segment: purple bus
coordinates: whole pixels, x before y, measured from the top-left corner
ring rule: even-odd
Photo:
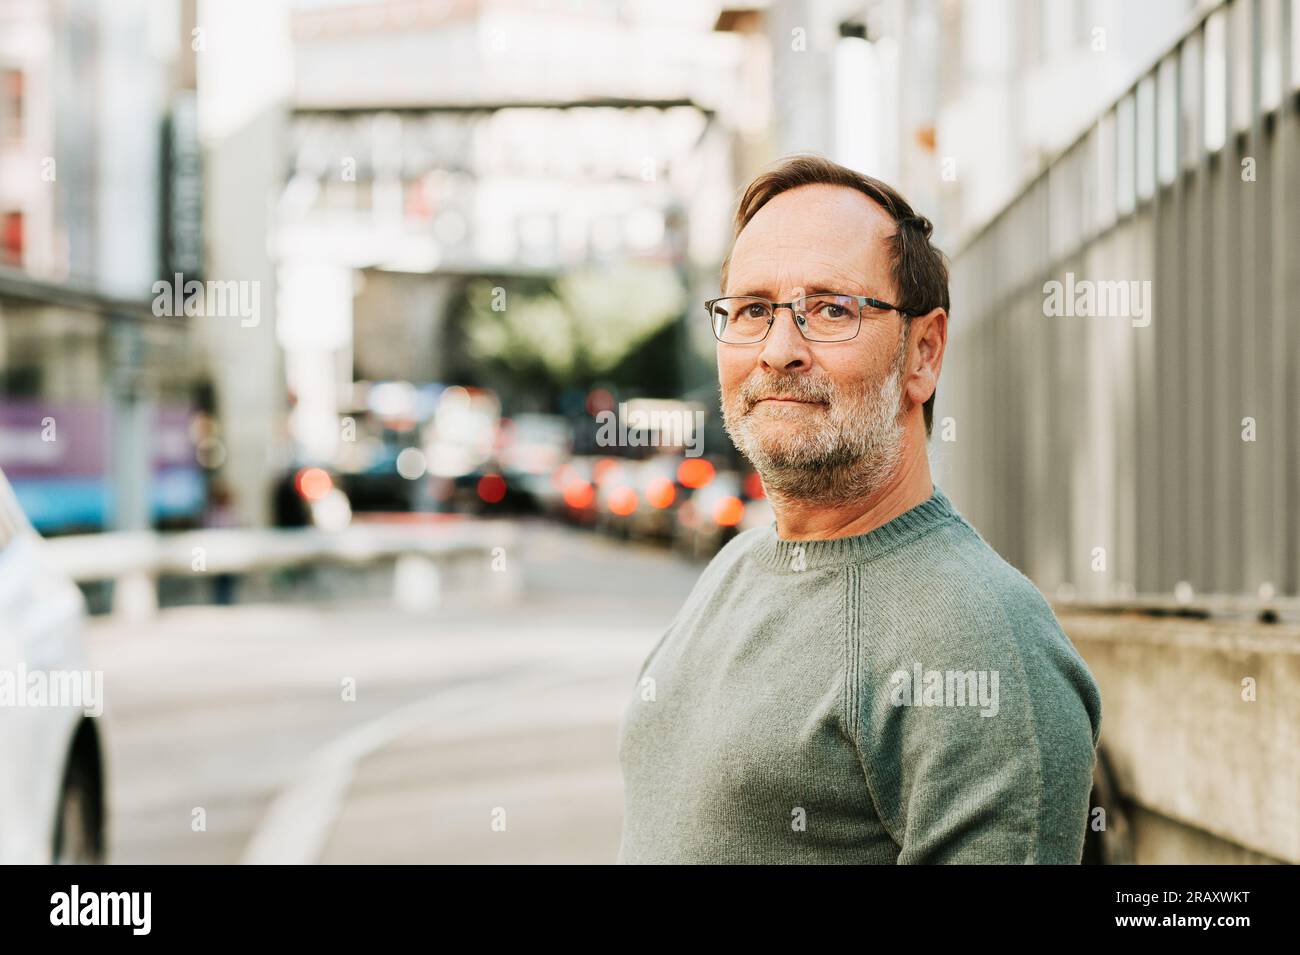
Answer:
[[[0,397],[0,464],[30,522],[42,533],[103,530],[112,526],[114,499],[111,475],[110,407],[101,403],[50,402],[38,399]],[[190,408],[158,405],[154,410],[150,503],[153,522],[197,523],[203,512],[207,486],[189,432]]]

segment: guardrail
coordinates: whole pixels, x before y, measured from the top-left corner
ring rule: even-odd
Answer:
[[[468,563],[481,566],[483,589],[505,597],[517,592],[519,574],[494,572],[492,563],[499,547],[509,550],[515,539],[515,528],[508,523],[474,523],[433,527],[355,525],[339,531],[295,530],[210,529],[180,532],[120,532],[52,538],[44,542],[49,563],[77,582],[115,581],[113,613],[135,618],[150,615],[157,610],[156,590],[158,577],[240,574],[320,564],[361,565],[387,560],[400,562],[394,581],[394,598],[400,606],[425,610],[437,604],[441,577],[438,569]]]
[[[1300,598],[1276,597],[1269,599],[1242,595],[1220,594],[1188,594],[1183,600],[1165,595],[1138,595],[1134,597],[1096,600],[1063,599],[1059,594],[1052,602],[1054,612],[1084,614],[1124,614],[1150,618],[1178,618],[1247,623],[1300,625]]]

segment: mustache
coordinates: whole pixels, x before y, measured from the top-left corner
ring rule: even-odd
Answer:
[[[833,387],[827,382],[800,376],[762,376],[756,379],[747,379],[738,390],[738,396],[741,400],[745,412],[750,411],[759,401],[773,397],[786,397],[804,401],[831,404],[835,394]]]

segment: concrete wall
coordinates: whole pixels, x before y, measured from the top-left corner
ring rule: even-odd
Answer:
[[[1136,863],[1211,863],[1300,862],[1300,625],[1159,618],[1127,613],[1108,614],[1058,611],[1058,617],[1098,681],[1102,697],[1101,743],[1131,814]],[[1253,681],[1254,700],[1248,698],[1246,681]]]

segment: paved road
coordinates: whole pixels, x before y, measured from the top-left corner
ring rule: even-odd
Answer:
[[[92,664],[105,672],[111,808],[110,853],[113,862],[612,862],[616,851],[621,817],[621,784],[616,755],[617,727],[638,666],[684,598],[700,569],[655,548],[620,545],[568,529],[526,524],[507,556],[505,573],[521,575],[518,595],[509,601],[488,585],[446,595],[441,608],[419,613],[399,611],[390,599],[168,610],[146,626],[97,621],[91,633]]]

